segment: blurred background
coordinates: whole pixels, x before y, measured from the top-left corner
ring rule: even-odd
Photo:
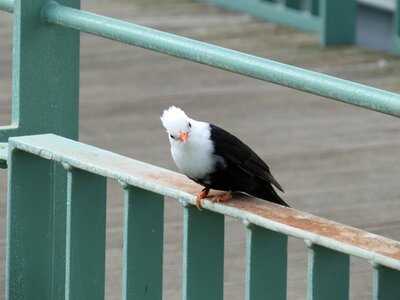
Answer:
[[[255,150],[269,165],[274,175],[287,192],[282,197],[294,208],[400,241],[400,157],[399,120],[393,117],[344,104],[290,89],[89,35],[81,34],[80,141],[159,166],[177,171],[170,154],[168,138],[159,118],[163,110],[171,105],[179,106],[192,118],[217,124],[238,136]],[[357,45],[325,48],[320,47],[318,35],[259,20],[246,14],[236,13],[190,0],[134,0],[87,0],[82,2],[82,9],[274,60],[350,80],[394,92],[400,93],[400,60],[393,55],[392,30],[394,1],[362,1],[357,14]],[[122,190],[117,182],[108,183],[106,299],[121,299],[121,273],[123,205]],[[182,221],[183,211],[177,201],[166,199],[165,218],[164,299],[180,299],[182,270]],[[241,222],[226,218],[225,299],[244,299],[245,267],[245,227]],[[12,14],[0,11],[0,124],[10,123],[11,90]],[[306,299],[307,275],[307,246],[301,241],[289,238],[288,271],[288,299]],[[371,296],[372,270],[368,263],[351,258],[351,299],[366,299]],[[0,300],[4,295],[6,216],[6,170],[0,170]]]

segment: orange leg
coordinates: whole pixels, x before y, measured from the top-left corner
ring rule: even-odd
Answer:
[[[221,196],[215,196],[212,200],[213,203],[217,202],[217,203],[229,201],[232,197],[232,192],[230,191],[225,194]]]
[[[197,195],[196,201],[196,205],[199,210],[201,210],[201,200],[205,198],[209,193],[209,188],[204,188],[198,196]]]

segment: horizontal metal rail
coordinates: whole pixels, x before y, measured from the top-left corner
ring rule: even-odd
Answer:
[[[400,242],[389,239],[290,208],[283,207],[251,197],[240,194],[235,196],[232,201],[223,204],[213,203],[209,200],[204,199],[202,206],[208,210],[242,220],[247,225],[251,224],[280,233],[302,239],[308,243],[324,247],[350,255],[362,258],[376,264],[400,270]],[[115,180],[125,185],[133,186],[179,200],[185,207],[189,204],[195,204],[195,199],[201,187],[180,174],[94,147],[51,134],[10,138],[11,151],[21,150],[46,159],[59,162],[68,168],[75,168]]]
[[[1,168],[3,164],[5,167],[7,159],[8,155],[8,143],[0,143],[0,168]]]
[[[320,37],[320,44],[324,46],[328,46],[348,44],[353,44],[355,39],[356,19],[356,0],[337,0],[333,1],[327,0],[307,0],[305,4],[298,0],[286,0],[282,1],[264,0],[199,0],[204,2],[220,6],[224,8],[247,13],[261,19],[314,32],[319,33]],[[340,14],[340,18],[337,18],[338,14]]]
[[[61,5],[56,2],[48,2],[43,9],[43,18],[49,23],[66,27],[144,48],[236,73],[274,83],[306,92],[399,117],[400,117],[400,95],[375,88],[292,66],[206,43],[129,23]]]
[[[164,195],[181,201],[184,216],[183,225],[183,299],[223,299],[224,275],[224,217],[229,216],[242,220],[247,229],[246,252],[246,299],[252,300],[267,297],[272,299],[285,300],[287,292],[287,248],[288,236],[303,239],[308,247],[308,299],[348,299],[350,276],[350,254],[370,261],[374,270],[373,300],[400,299],[398,284],[400,277],[400,242],[395,241],[305,213],[244,195],[235,195],[234,199],[224,204],[213,203],[206,198],[203,202],[204,210],[200,211],[194,206],[196,195],[202,188],[182,175],[110,152],[51,134],[10,138],[9,173],[8,238],[6,299],[22,299],[28,295],[35,299],[48,298],[50,294],[57,299],[104,299],[106,216],[106,178],[120,182],[124,192],[124,218],[122,287],[124,299],[150,298],[162,299],[162,284],[164,228]]]
[[[5,169],[7,168],[8,152],[8,143],[4,143],[0,142],[0,169]]]
[[[269,1],[254,1],[232,0],[227,1],[223,0],[199,0],[201,1],[233,10],[247,13],[261,19],[295,27],[308,31],[318,33],[321,31],[322,24],[318,15],[311,11],[311,5],[310,7],[310,11],[301,11],[296,7],[289,6],[287,0],[285,3]],[[300,4],[300,1],[295,1],[296,4]]]
[[[292,66],[236,51],[152,29],[62,5],[50,0],[43,8],[42,15],[46,22],[100,36],[177,57],[236,73],[281,85],[306,92],[395,116],[400,117],[400,95],[390,92],[345,80]],[[0,0],[0,7],[10,11],[12,7],[10,0]]]
[[[0,3],[0,10],[3,10],[9,12],[13,12],[13,8],[14,2],[13,0],[1,0]]]

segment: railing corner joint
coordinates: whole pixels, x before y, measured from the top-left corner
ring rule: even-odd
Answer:
[[[124,190],[128,190],[130,186],[127,182],[121,179],[119,179],[117,180],[120,185],[121,185]]]
[[[61,163],[64,169],[69,172],[73,170],[74,167],[70,164],[65,162],[63,162]]]
[[[254,224],[250,222],[246,217],[244,220],[243,218],[243,224],[244,224],[246,228],[251,229]]]
[[[378,269],[382,266],[380,264],[375,261],[369,260],[369,262],[374,269]]]
[[[190,205],[188,201],[189,200],[183,199],[179,199],[180,203],[181,203],[182,207],[186,208]]]
[[[303,243],[305,243],[307,247],[311,249],[313,247],[314,243],[311,241],[307,239],[303,241],[305,242]]]
[[[50,24],[46,16],[47,9],[48,11],[50,7],[60,6],[58,5],[60,5],[57,1],[53,0],[49,0],[42,6],[40,14],[40,18],[41,22],[48,24]]]

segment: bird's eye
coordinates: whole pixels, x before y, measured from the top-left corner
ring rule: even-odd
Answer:
[[[172,135],[169,136],[173,139],[177,139]]]
[[[188,124],[189,128],[191,128],[192,127],[190,121]]]

